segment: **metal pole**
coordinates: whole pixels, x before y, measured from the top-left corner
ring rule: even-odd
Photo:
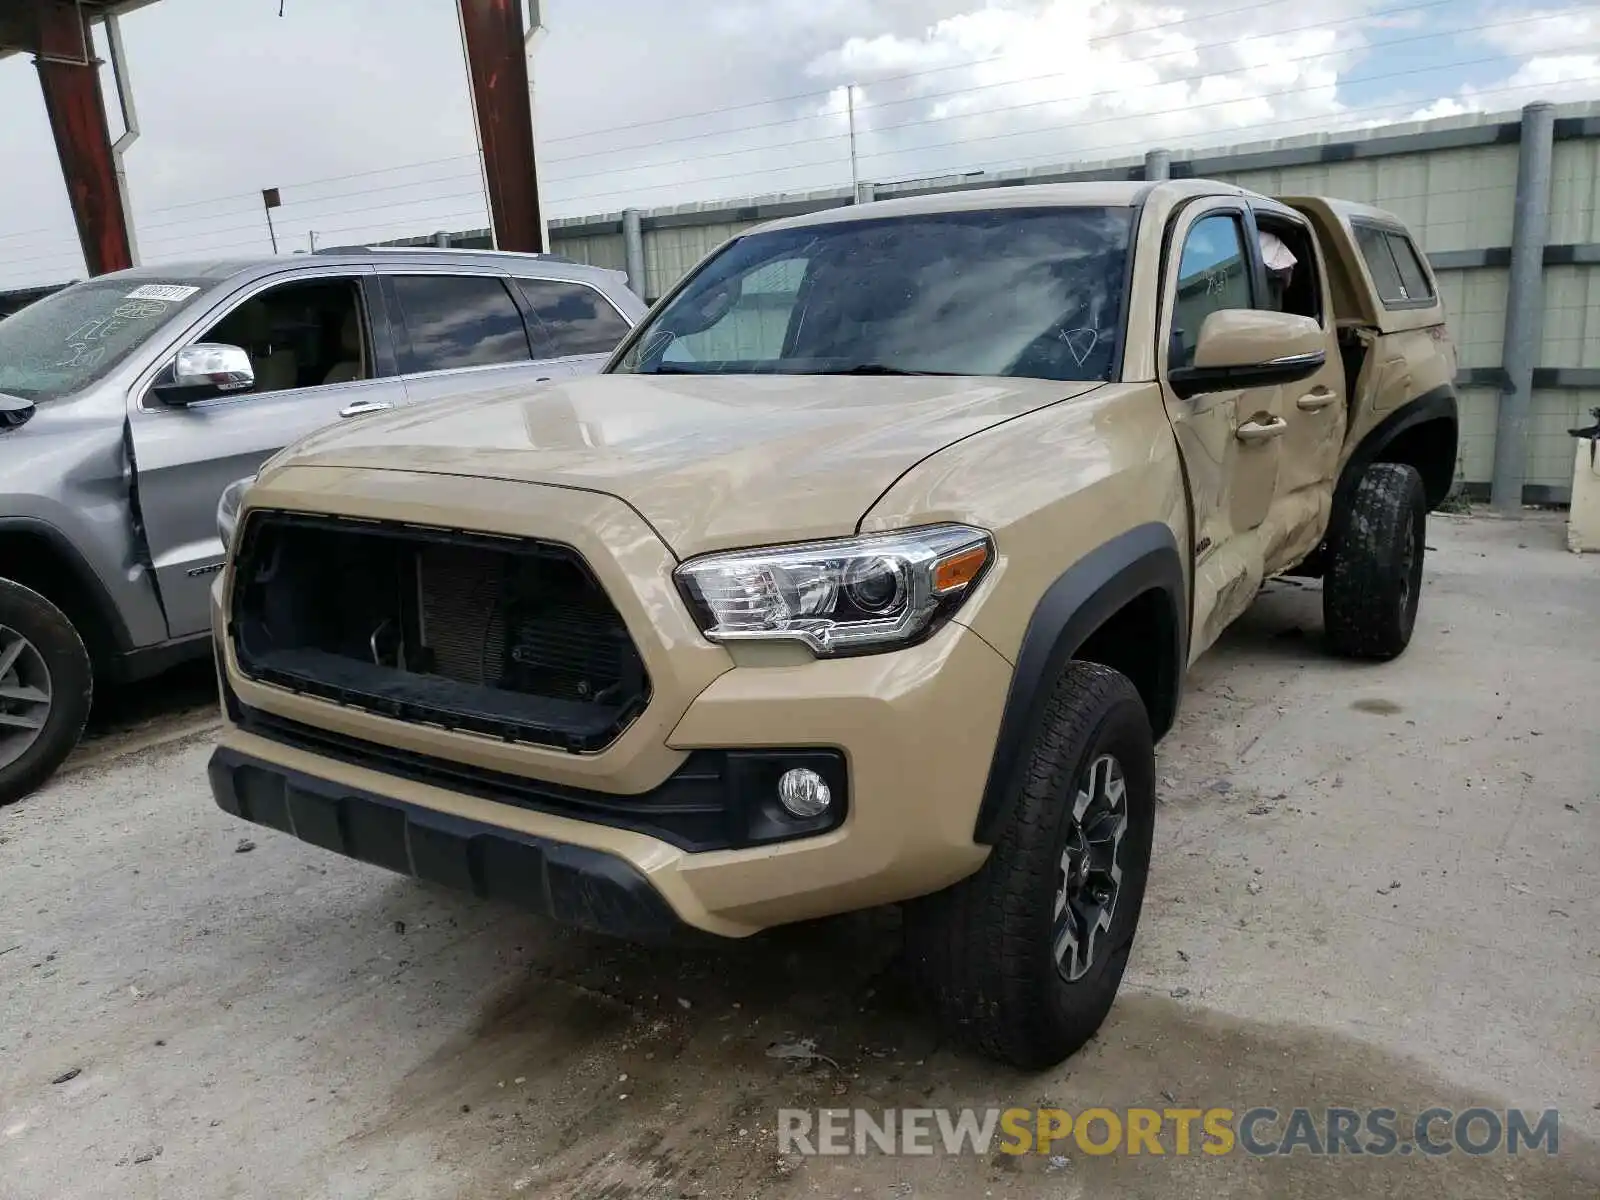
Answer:
[[[646,264],[642,235],[641,212],[635,208],[624,209],[622,226],[624,249],[624,261],[629,287],[642,299],[646,297]]]
[[[859,203],[860,187],[857,150],[857,137],[855,115],[855,86],[852,82],[847,89],[847,105],[849,132],[849,144],[853,203]]]
[[[1526,474],[1533,368],[1541,341],[1543,306],[1543,258],[1548,236],[1553,149],[1554,106],[1547,102],[1534,102],[1523,108],[1502,358],[1505,379],[1499,401],[1491,494],[1492,509],[1503,516],[1520,513]]]
[[[315,230],[308,230],[309,249],[311,253],[316,254],[316,242],[317,234]]]
[[[545,250],[545,225],[540,208],[531,112],[529,100],[523,7],[520,0],[456,0],[471,88],[495,249],[536,253]]]
[[[140,131],[126,58],[122,43],[119,17],[113,11],[104,18],[110,59],[125,132],[111,145],[115,178],[123,215],[130,260],[132,265],[138,265],[139,260],[129,187],[125,171],[124,154],[139,137]]]
[[[1147,150],[1145,156],[1143,177],[1145,181],[1162,181],[1170,179],[1171,156],[1170,151],[1160,148]]]

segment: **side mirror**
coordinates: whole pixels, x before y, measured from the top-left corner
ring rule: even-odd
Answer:
[[[195,343],[179,350],[170,371],[157,380],[152,390],[163,404],[180,407],[220,396],[250,390],[254,385],[255,379],[249,355],[240,347],[218,343]]]
[[[1192,365],[1169,369],[1168,380],[1175,393],[1184,400],[1201,393],[1270,386],[1298,382],[1317,372],[1326,362],[1327,335],[1315,320],[1299,315],[1272,311],[1233,309],[1209,313],[1201,327]]]

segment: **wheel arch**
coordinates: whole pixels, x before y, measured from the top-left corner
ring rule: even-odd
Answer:
[[[43,522],[24,518],[0,518],[0,575],[42,595],[66,615],[83,639],[97,674],[113,666],[132,644],[129,634],[110,597],[94,571],[60,531]]]
[[[1026,764],[1026,748],[1037,733],[1049,689],[1069,660],[1082,657],[1128,674],[1144,701],[1156,739],[1164,735],[1175,720],[1187,658],[1188,630],[1185,574],[1175,535],[1165,524],[1150,522],[1124,532],[1077,561],[1044,591],[1030,618],[1017,659],[976,824],[974,840],[990,845],[1004,821],[1015,785]]]
[[[1345,511],[1364,472],[1375,462],[1396,462],[1414,466],[1422,477],[1429,511],[1437,508],[1449,494],[1454,482],[1459,436],[1458,403],[1453,387],[1444,383],[1403,404],[1365,435],[1345,463],[1335,489],[1334,514]]]

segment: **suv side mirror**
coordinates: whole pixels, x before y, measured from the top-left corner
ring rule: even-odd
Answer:
[[[219,396],[250,390],[256,382],[249,354],[240,347],[218,343],[196,343],[180,349],[169,372],[164,372],[152,389],[163,404],[180,407]]]
[[[1326,361],[1327,335],[1316,320],[1295,314],[1261,310],[1231,309],[1210,312],[1202,325],[1191,365],[1168,369],[1168,382],[1178,396],[1185,399],[1201,393],[1285,384],[1303,380],[1322,368]]]

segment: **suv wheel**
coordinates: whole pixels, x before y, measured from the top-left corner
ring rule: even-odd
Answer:
[[[1389,660],[1403,652],[1411,638],[1419,605],[1425,546],[1426,500],[1422,479],[1416,469],[1405,464],[1381,463],[1369,466],[1357,486],[1348,511],[1339,518],[1338,532],[1332,540],[1322,599],[1327,641],[1334,652],[1350,658]]]
[[[1095,663],[1071,662],[1055,685],[992,853],[975,876],[908,906],[906,923],[910,966],[949,1033],[983,1053],[1025,1069],[1047,1068],[1070,1056],[1095,1034],[1112,1005],[1124,971],[1140,911],[1150,862],[1154,811],[1154,752],[1148,715],[1135,688],[1124,675]]]
[[[0,579],[0,805],[21,798],[45,781],[75,747],[89,713],[93,687],[91,664],[83,642],[67,617],[44,597],[16,583]]]

